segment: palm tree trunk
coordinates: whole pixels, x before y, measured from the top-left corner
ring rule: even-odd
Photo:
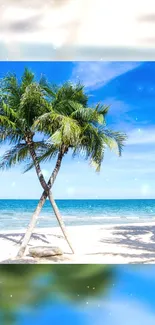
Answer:
[[[32,233],[34,229],[39,215],[46,200],[47,196],[46,192],[44,191],[40,199],[36,209],[33,214],[31,218],[30,222],[28,226],[25,234],[21,245],[19,250],[17,254],[17,258],[19,258],[23,257],[24,253],[25,253],[26,249],[31,237]]]
[[[58,155],[58,159],[57,160],[56,165],[49,180],[47,184],[46,183],[43,176],[34,150],[32,150],[32,143],[31,145],[31,157],[33,154],[33,160],[35,164],[36,171],[41,184],[44,189],[44,191],[40,199],[37,207],[33,215],[29,224],[17,256],[18,257],[22,257],[24,254],[27,246],[31,237],[32,233],[37,221],[38,217],[45,202],[47,197],[48,196],[53,209],[59,224],[66,240],[73,253],[74,253],[73,249],[68,238],[63,221],[59,212],[59,210],[56,204],[52,194],[50,190],[52,187],[60,169],[61,165],[62,159],[65,153],[65,148],[62,147]],[[45,191],[45,187],[46,185],[46,189]]]

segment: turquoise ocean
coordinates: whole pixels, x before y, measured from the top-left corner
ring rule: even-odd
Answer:
[[[93,225],[116,224],[144,222],[155,222],[155,200],[138,200],[133,200],[58,200],[56,201],[62,215],[65,223],[67,226],[86,225]],[[37,205],[38,200],[0,200],[0,230],[7,230],[24,228],[27,226],[31,216]],[[56,219],[54,215],[49,201],[47,201],[41,212],[40,216],[37,223],[37,227],[50,227],[58,225]]]

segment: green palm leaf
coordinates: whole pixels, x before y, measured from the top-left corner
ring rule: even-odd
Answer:
[[[8,117],[4,115],[0,115],[0,121],[1,127],[5,128],[9,128],[13,130],[17,127],[16,126],[15,123],[11,121]]]
[[[23,94],[28,86],[32,84],[34,81],[34,73],[32,72],[27,68],[25,68],[23,75],[21,79],[21,88],[20,86],[21,90],[22,95]]]
[[[126,134],[125,134],[121,132],[115,132],[111,130],[105,129],[101,131],[102,136],[104,141],[109,148],[115,152],[120,156],[121,156],[124,145],[127,138]]]
[[[20,144],[15,146],[14,147],[7,151],[5,153],[1,158],[0,163],[0,168],[3,169],[7,169],[12,167],[18,163],[20,163],[28,159],[30,159],[30,155],[28,146],[24,144]]]

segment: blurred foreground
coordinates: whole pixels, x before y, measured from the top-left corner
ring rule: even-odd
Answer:
[[[146,324],[147,317],[147,324],[154,324],[155,320],[155,314],[153,305],[155,284],[155,266],[132,266],[127,265],[118,267],[99,265],[0,265],[0,323],[6,325],[12,325],[17,324],[21,325],[30,324],[51,324],[53,320],[57,324],[70,324],[74,323],[79,325],[88,324],[92,325],[95,324],[99,325],[105,323],[110,325],[117,324]]]

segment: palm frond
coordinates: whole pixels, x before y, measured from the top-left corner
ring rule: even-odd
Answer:
[[[59,129],[56,129],[56,130],[48,140],[48,142],[50,142],[56,145],[60,145],[65,144],[67,147],[74,146],[79,142],[80,142],[80,139],[81,129],[77,121],[69,117],[63,116],[59,122]]]
[[[0,169],[8,169],[12,167],[18,163],[20,163],[28,159],[30,159],[30,155],[28,146],[24,144],[19,144],[13,147],[9,150],[5,152],[5,154],[1,157],[0,164]]]
[[[45,76],[43,75],[42,75],[39,82],[39,87],[40,85],[41,89],[43,89],[47,95],[48,96],[52,97],[50,98],[55,98],[56,96],[56,94],[54,90],[52,85],[49,84]]]
[[[103,105],[100,103],[98,103],[95,108],[96,111],[104,115],[106,115],[109,111],[110,105],[106,106],[107,105]]]
[[[48,138],[48,143],[54,144],[56,146],[61,147],[61,146],[63,142],[62,131],[63,130],[60,129],[56,130],[56,132],[52,134],[52,136]]]
[[[8,118],[13,120],[15,121],[18,117],[18,115],[16,111],[14,110],[8,105],[4,102],[2,102],[2,111]]]
[[[49,144],[46,150],[46,151],[39,156],[38,159],[39,162],[43,162],[53,159],[51,158],[55,158],[59,151],[59,146],[58,146],[54,144]]]
[[[53,145],[46,143],[48,144],[43,145],[43,150],[40,150],[41,149],[39,145],[39,155],[37,158],[39,163],[44,162],[45,162],[52,159],[53,158],[55,158],[59,151],[59,147],[55,146],[57,145]],[[27,165],[25,169],[24,172],[25,173],[29,171],[33,168],[34,168],[34,163],[32,162],[28,164]]]
[[[16,75],[11,73],[10,73],[5,76],[7,77],[4,77],[1,84],[1,88],[3,95],[3,99],[6,100],[7,98],[7,103],[9,103],[9,104],[12,108],[16,110],[19,104],[20,100],[21,92]]]
[[[84,92],[84,86],[79,83],[75,85],[69,82],[66,82],[57,90],[55,102],[54,100],[53,105],[56,106],[57,106],[58,103],[66,101],[71,100],[80,104],[84,106],[85,107],[87,106],[88,98],[88,97]]]
[[[120,156],[121,156],[123,148],[127,139],[127,135],[125,133],[121,132],[117,132],[107,129],[100,129],[100,131],[102,135],[104,141],[109,148],[115,152]]]
[[[15,123],[11,121],[8,117],[4,115],[0,115],[0,121],[1,127],[8,128],[12,129],[13,131],[16,127]]]
[[[7,142],[10,144],[16,144],[21,142],[23,137],[23,135],[19,130],[15,129],[14,130],[10,128],[9,129],[3,128],[1,126],[0,131],[0,142],[3,142],[3,144]]]
[[[21,117],[22,117],[27,121],[27,125],[30,126],[32,125],[35,119],[35,118],[48,111],[49,103],[45,100],[44,95],[41,89],[36,83],[31,83],[26,89],[21,98],[20,103],[20,108],[19,106]]]
[[[78,120],[80,124],[83,124],[84,122],[91,123],[96,123],[105,124],[104,115],[89,107],[85,108],[82,106],[78,104],[79,105],[75,105],[77,109],[71,114],[72,117]]]
[[[28,86],[34,82],[34,73],[32,72],[27,68],[25,68],[24,72],[21,79],[21,87],[20,85],[21,89],[21,93],[23,94]]]
[[[120,156],[127,136],[124,133],[112,131],[105,127],[106,123],[105,119],[110,107],[99,103],[93,108],[88,106],[88,97],[85,93],[84,86],[79,83],[75,85],[69,82],[65,83],[57,88],[49,84],[43,75],[39,82],[35,82],[34,74],[26,68],[20,82],[15,75],[11,74],[7,75],[2,81],[0,87],[0,141],[9,141],[10,145],[14,144],[15,146],[5,153],[1,161],[0,168],[9,168],[17,163],[26,162],[30,159],[29,148],[23,143],[23,139],[26,139],[25,134],[34,134],[39,131],[48,137],[48,141],[34,141],[34,148],[39,162],[43,162],[56,156],[63,144],[68,149],[72,149],[73,155],[82,154],[98,172],[104,158],[105,149],[108,147],[116,152]],[[25,172],[34,167],[31,161],[27,166]]]

